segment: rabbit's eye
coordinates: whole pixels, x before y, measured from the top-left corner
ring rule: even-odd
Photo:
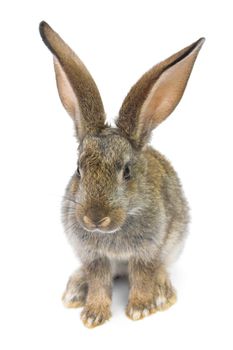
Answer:
[[[79,179],[81,176],[80,170],[79,167],[79,165],[76,170],[76,174]]]
[[[123,177],[125,180],[129,180],[131,178],[131,174],[129,165],[125,165],[125,167],[123,173]]]

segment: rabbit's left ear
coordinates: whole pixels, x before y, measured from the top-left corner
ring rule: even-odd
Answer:
[[[175,108],[179,102],[183,94],[191,72],[199,51],[205,39],[202,38],[155,66],[149,71],[143,75],[141,79],[134,85],[125,99],[119,113],[119,116],[116,124],[135,147],[142,147],[148,141],[151,131],[167,117]]]

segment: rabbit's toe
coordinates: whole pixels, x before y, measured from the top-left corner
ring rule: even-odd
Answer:
[[[156,312],[156,308],[155,304],[151,302],[152,303],[129,303],[126,309],[126,314],[130,319],[135,320],[139,320]]]
[[[85,305],[85,299],[86,297],[85,293],[81,292],[79,293],[75,293],[69,290],[65,291],[62,297],[62,300],[65,307],[70,308],[76,308],[81,307]]]
[[[100,307],[86,306],[85,307],[82,312],[81,315],[81,319],[86,327],[91,328],[97,327],[98,326],[102,324],[106,321],[111,317],[111,312],[109,307],[108,306],[104,307],[101,305]]]
[[[172,286],[170,284],[166,284],[163,286],[158,285],[156,288],[155,297],[155,301],[156,309],[160,311],[162,311],[166,310],[171,307],[175,303],[177,299],[176,297],[176,293]]]

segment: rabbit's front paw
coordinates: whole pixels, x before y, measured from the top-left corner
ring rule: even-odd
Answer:
[[[83,310],[81,314],[81,318],[85,326],[89,328],[93,328],[102,324],[106,321],[111,317],[111,313],[110,308],[109,306],[99,305],[86,305]]]
[[[134,290],[131,293],[128,304],[126,310],[126,314],[130,319],[134,320],[138,320],[150,315],[158,311],[162,311],[167,309],[173,305],[176,301],[176,293],[168,279],[162,279],[156,281],[150,293],[146,293],[142,291]]]

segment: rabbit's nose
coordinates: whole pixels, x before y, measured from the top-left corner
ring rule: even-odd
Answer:
[[[83,222],[86,224],[87,228],[96,228],[96,224],[94,224],[92,220],[87,216],[85,216],[87,215],[83,216]]]
[[[105,217],[100,220],[96,218],[94,219],[93,217],[92,219],[85,215],[83,218],[83,222],[86,224],[87,228],[93,229],[98,227],[101,228],[107,228],[111,222],[111,221],[110,217]]]
[[[108,227],[111,222],[111,221],[110,217],[105,217],[98,222],[98,227],[104,228]]]

